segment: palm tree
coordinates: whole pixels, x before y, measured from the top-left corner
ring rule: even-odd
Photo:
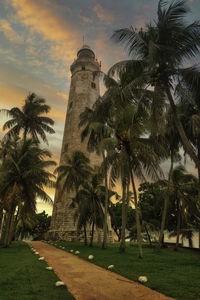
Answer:
[[[187,212],[191,214],[195,215],[199,213],[197,206],[196,200],[194,194],[194,190],[196,190],[196,196],[198,195],[197,188],[197,179],[194,175],[188,174],[183,166],[179,165],[173,170],[172,175],[172,179],[170,188],[170,192],[173,203],[174,201],[177,216],[176,241],[175,250],[178,250],[179,240],[180,235],[181,231],[181,227],[183,226],[183,220]]]
[[[36,210],[36,198],[40,198],[44,201],[52,203],[51,199],[44,190],[45,187],[53,187],[55,183],[51,180],[54,176],[47,170],[47,168],[56,164],[54,161],[45,159],[51,157],[50,152],[44,149],[40,149],[37,143],[31,140],[25,140],[23,141],[19,139],[16,143],[16,146],[7,154],[5,159],[0,163],[0,198],[3,204],[3,207],[7,213],[6,219],[6,232],[4,242],[5,247],[8,247],[12,239],[13,233],[14,216],[17,208],[19,209],[19,214],[20,216],[23,208],[24,215],[29,213],[35,214]]]
[[[121,177],[123,194],[122,198],[125,204],[125,190],[128,186],[130,181],[132,185],[135,209],[136,211],[136,215],[137,237],[139,249],[139,257],[142,258],[142,252],[141,229],[137,195],[135,180],[136,176],[139,179],[144,181],[146,176],[153,178],[158,178],[158,173],[162,174],[161,170],[159,167],[160,159],[158,154],[162,154],[155,142],[153,144],[149,137],[144,137],[147,133],[145,115],[138,113],[137,106],[128,103],[123,109],[121,106],[117,109],[113,119],[113,133],[115,137],[113,140],[113,145],[115,145],[115,152],[108,157],[108,162],[112,167],[110,175],[113,182],[119,177]],[[125,217],[125,208],[122,212]],[[124,249],[124,245],[122,243],[122,249]]]
[[[56,174],[58,174],[57,183],[57,185],[62,185],[62,190],[64,193],[65,189],[68,192],[75,190],[77,193],[79,187],[85,180],[89,179],[93,171],[89,164],[90,161],[88,157],[86,157],[84,153],[80,151],[74,151],[71,156],[70,158],[70,156],[66,154],[64,158],[63,164],[56,168],[54,172]]]
[[[91,231],[90,246],[92,246],[93,242],[94,230],[94,226],[101,228],[103,227],[104,211],[103,207],[104,205],[105,191],[105,187],[101,185],[102,177],[98,174],[93,174],[90,180],[86,182],[82,183],[80,188],[77,192],[75,198],[73,199],[73,203],[76,208],[75,216],[75,220],[77,220],[77,228],[80,230],[84,226],[85,244],[86,242],[86,224],[91,224]]]
[[[170,186],[172,182],[172,177],[174,165],[174,163],[180,161],[181,157],[179,153],[180,145],[181,147],[181,142],[180,137],[175,126],[174,121],[171,110],[169,107],[165,115],[165,123],[164,128],[163,135],[159,137],[167,150],[170,160],[170,166],[168,176],[168,196],[165,195],[164,201],[164,205],[162,213],[162,218],[160,231],[159,238],[159,247],[161,247],[163,240],[164,231],[166,222],[167,215],[169,203],[170,201]]]
[[[160,0],[158,4],[157,19],[154,24],[150,23],[143,29],[136,29],[132,27],[116,30],[112,37],[118,42],[124,43],[129,50],[129,54],[132,56],[133,60],[119,63],[111,68],[110,73],[112,73],[116,70],[121,70],[125,65],[140,66],[143,70],[143,80],[146,80],[147,84],[153,85],[155,89],[159,87],[164,90],[171,107],[174,121],[180,136],[185,150],[199,169],[200,167],[200,160],[197,155],[193,146],[188,139],[185,132],[177,112],[177,107],[175,103],[174,86],[179,82],[183,82],[189,87],[190,91],[195,92],[200,81],[200,74],[199,69],[196,65],[187,68],[183,66],[188,59],[192,59],[199,53],[200,39],[199,20],[188,25],[184,22],[184,18],[189,10],[186,1],[174,1],[167,7],[166,1]]]
[[[95,150],[98,155],[101,153],[104,164],[103,175],[104,173],[105,191],[105,211],[104,218],[103,235],[103,239],[102,248],[106,250],[107,240],[107,229],[108,207],[108,172],[107,167],[105,163],[106,152],[102,142],[105,139],[109,138],[110,134],[109,128],[105,124],[104,120],[104,115],[102,114],[103,102],[100,96],[94,104],[93,108],[86,107],[84,112],[80,114],[80,121],[79,126],[81,127],[85,126],[81,134],[82,141],[88,137],[87,148],[89,152],[94,152]]]
[[[50,118],[43,115],[43,114],[47,114],[50,110],[50,106],[47,105],[45,99],[38,97],[35,93],[30,93],[25,100],[25,104],[22,106],[22,110],[17,107],[15,107],[10,110],[5,109],[1,109],[0,112],[5,112],[11,119],[6,122],[3,127],[3,131],[8,129],[8,131],[4,137],[9,138],[12,136],[18,136],[22,131],[24,141],[27,137],[28,134],[34,141],[39,142],[39,137],[48,144],[47,138],[46,137],[46,133],[51,134],[55,133],[51,126],[54,125],[54,121]]]

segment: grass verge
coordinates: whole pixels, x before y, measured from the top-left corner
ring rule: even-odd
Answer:
[[[44,300],[48,299],[59,300],[71,300],[75,298],[67,291],[65,286],[56,287],[55,282],[60,280],[53,271],[48,271],[45,269],[47,265],[45,261],[38,261],[39,256],[34,254],[26,243],[20,242],[13,242],[9,248],[5,249],[0,246],[0,299],[3,300]]]
[[[199,283],[200,279],[200,252],[186,249],[180,249],[177,253],[170,248],[158,251],[147,247],[143,247],[144,259],[138,259],[138,247],[133,245],[128,244],[125,253],[119,253],[118,246],[117,244],[110,244],[106,250],[101,249],[101,245],[95,245],[93,248],[85,247],[83,243],[73,242],[54,242],[55,247],[65,247],[65,251],[70,252],[71,249],[80,251],[79,257],[88,260],[88,255],[92,254],[94,258],[92,262],[106,269],[110,265],[114,265],[113,271],[132,280],[137,281],[138,277],[143,275],[148,277],[148,281],[145,285],[166,295],[181,300],[200,300],[200,287]]]

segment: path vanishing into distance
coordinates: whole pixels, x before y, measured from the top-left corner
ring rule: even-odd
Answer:
[[[86,261],[72,254],[45,243],[37,241],[33,241],[28,243],[30,244],[39,252],[40,256],[44,257],[49,266],[53,267],[54,271],[57,275],[66,285],[70,293],[78,300],[123,300],[127,299],[132,300],[166,300],[173,299],[140,284],[130,280],[115,273],[104,269],[92,263]]]

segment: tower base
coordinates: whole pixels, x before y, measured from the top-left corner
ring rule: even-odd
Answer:
[[[78,242],[76,241],[83,242],[84,242],[84,233],[83,231],[79,231],[79,233],[77,230],[69,231],[65,230],[61,231],[57,230],[50,230],[46,233],[45,238],[47,240],[59,241],[57,240],[63,241]],[[103,240],[103,230],[99,229],[94,231],[93,242],[97,243],[101,243]],[[114,238],[113,231],[111,230],[109,230],[107,234],[107,241],[108,243],[112,243],[114,242]],[[91,231],[87,231],[87,237],[88,241],[90,241],[91,235]]]

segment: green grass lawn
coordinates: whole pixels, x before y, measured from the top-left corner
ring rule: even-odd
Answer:
[[[122,275],[132,280],[137,281],[138,277],[143,275],[148,277],[148,281],[145,285],[164,294],[181,300],[200,299],[200,252],[187,249],[181,249],[177,252],[174,252],[172,248],[164,249],[159,251],[146,247],[143,249],[144,255],[144,259],[138,259],[138,251],[137,246],[133,246],[127,245],[126,253],[119,253],[118,246],[117,244],[110,244],[106,250],[101,249],[100,245],[95,245],[93,248],[85,247],[83,243],[67,242],[56,242],[57,247],[62,246],[66,247],[66,251],[70,251],[71,249],[80,251],[79,258],[87,259],[89,254],[94,255],[94,259],[92,262],[106,269],[111,264],[115,265],[113,271]]]
[[[55,284],[56,281],[60,281],[53,271],[48,271],[45,269],[47,265],[45,261],[38,261],[39,256],[34,254],[26,243],[20,242],[13,242],[9,248],[5,249],[0,246],[0,299],[3,300],[46,300],[44,299],[61,300],[71,300],[75,298],[67,291],[65,286],[56,287]]]

